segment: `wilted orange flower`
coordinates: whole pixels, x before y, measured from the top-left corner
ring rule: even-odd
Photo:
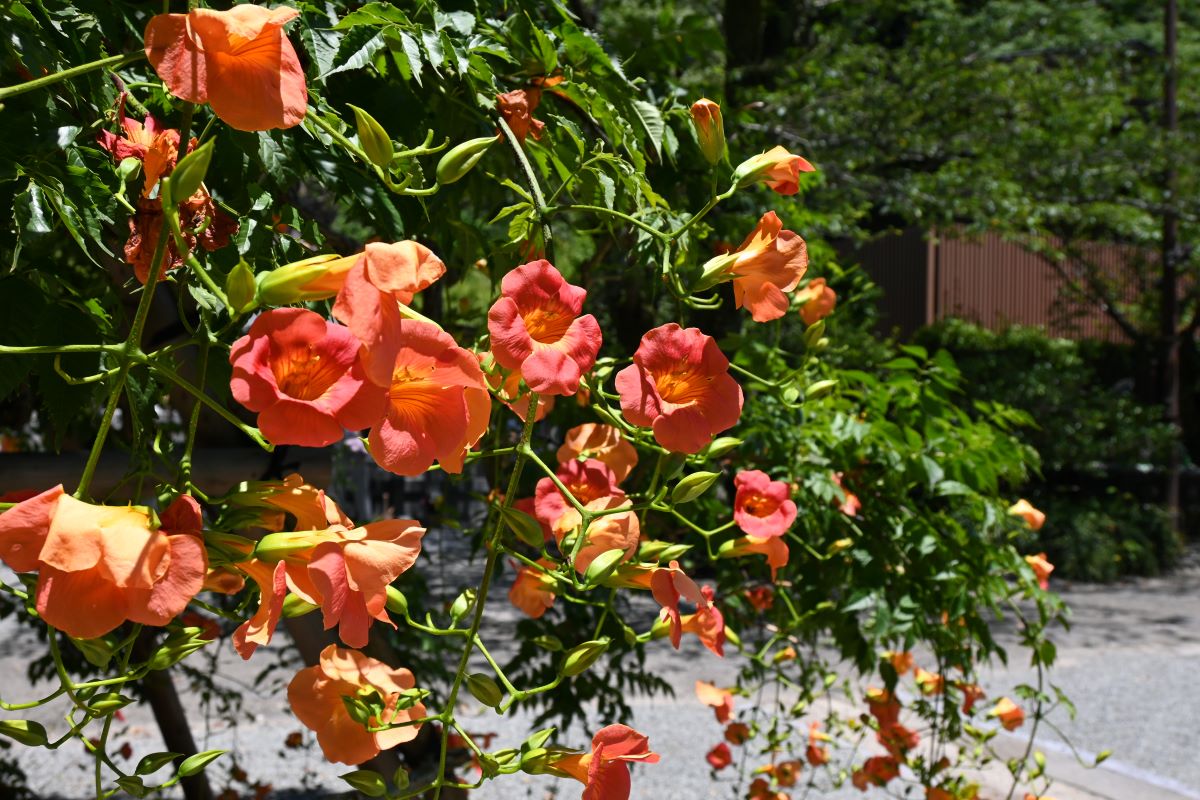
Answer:
[[[757,226],[734,253],[715,257],[704,265],[701,285],[710,285],[732,279],[736,308],[746,307],[756,322],[764,322],[780,318],[788,311],[789,301],[785,294],[792,292],[806,272],[808,261],[806,242],[793,231],[783,229],[783,222],[771,211],[763,215]]]
[[[356,651],[330,645],[323,650],[317,665],[300,670],[288,685],[289,702],[298,719],[316,733],[319,744],[327,760],[351,765],[363,763],[380,752],[416,738],[420,724],[404,725],[373,732],[366,728],[401,724],[426,716],[425,706],[418,702],[406,708],[399,708],[402,694],[416,686],[413,674],[408,669],[391,667]],[[352,718],[345,699],[372,699],[383,708],[382,714],[370,717],[365,725]]]
[[[725,157],[726,143],[720,106],[716,103],[706,98],[702,98],[691,105],[690,111],[700,149],[706,159],[710,164],[715,165]]]
[[[293,127],[302,121],[306,113],[307,91],[303,70],[295,51],[281,28],[300,14],[297,10],[285,7],[268,9],[247,3],[223,12],[198,7],[187,14],[160,14],[151,18],[145,30],[145,50],[148,60],[173,95],[193,103],[209,103],[217,116],[235,129],[249,131]]]
[[[738,557],[754,554],[765,555],[771,572],[771,580],[776,580],[779,569],[787,565],[790,553],[789,548],[783,538],[777,536],[762,538],[751,536],[746,536],[741,538],[724,543],[719,549],[719,557],[723,558]]]
[[[844,514],[851,517],[857,516],[861,508],[861,503],[857,495],[847,490],[843,485],[843,473],[839,472],[831,473],[831,478],[835,485],[844,493],[844,498],[838,509]]]
[[[368,380],[359,357],[360,344],[351,331],[305,308],[278,308],[259,314],[246,335],[234,343],[229,358],[233,369],[230,387],[234,399],[258,415],[258,424],[265,438],[272,443],[319,447],[341,440],[345,429],[360,430],[372,424],[382,415],[386,397],[380,388]]]
[[[903,675],[913,668],[913,656],[909,651],[899,652],[889,651],[882,654],[884,658],[888,659],[892,667],[895,671],[897,675]]]
[[[760,586],[747,589],[744,593],[751,606],[758,611],[763,612],[768,610],[773,606],[774,600],[774,590],[769,586]]]
[[[541,618],[555,601],[555,581],[544,571],[554,569],[556,565],[548,559],[539,559],[538,564],[546,569],[541,570],[528,566],[520,566],[508,595],[511,603],[533,619]]]
[[[852,784],[857,788],[864,791],[870,786],[884,786],[899,775],[899,764],[893,756],[875,756],[867,760],[861,769],[855,771],[852,775]]]
[[[683,329],[677,323],[669,323],[645,333],[630,365],[618,373],[615,381],[624,415],[632,424],[652,428],[657,443],[674,452],[696,453],[711,442],[713,436],[735,425],[740,417],[743,399],[741,387],[728,373],[729,363],[713,339],[696,328]]]
[[[790,800],[790,795],[782,792],[775,792],[771,787],[768,780],[761,778],[756,778],[751,783],[748,789],[747,800]]]
[[[325,630],[338,626],[340,639],[351,647],[359,648],[367,646],[369,629],[374,619],[396,627],[386,612],[387,586],[414,565],[421,552],[421,539],[426,531],[417,521],[408,519],[386,519],[352,529],[334,528],[313,534],[314,547],[289,559],[287,574],[289,588],[302,599],[322,608]]]
[[[783,146],[776,146],[770,150],[746,160],[736,168],[734,178],[740,189],[760,181],[779,194],[786,196],[798,193],[799,172],[814,172],[814,167],[804,158],[790,153]]]
[[[168,239],[162,270],[157,274],[156,281],[164,273],[182,266],[185,259],[198,245],[210,253],[227,246],[239,228],[238,221],[217,207],[203,186],[179,205],[179,218],[185,252],[180,254],[175,238],[164,225],[161,199],[142,197],[137,200],[135,213],[128,221],[129,235],[123,249],[124,260],[133,267],[136,278],[143,284],[149,281],[153,258],[159,236],[166,235]]]
[[[388,471],[402,475],[418,475],[428,469],[436,459],[447,473],[461,473],[466,454],[488,429],[491,401],[477,358],[470,351],[458,346],[450,335],[431,323],[406,319],[398,324],[397,350],[387,392],[386,415],[372,427],[369,437],[369,450],[376,463]]]
[[[628,763],[658,763],[659,755],[649,750],[647,737],[624,725],[616,724],[600,729],[593,738],[591,752],[558,757],[550,765],[553,770],[584,783],[585,787],[581,800],[629,800],[631,786]]]
[[[974,706],[978,701],[986,697],[985,692],[978,685],[971,683],[960,682],[955,685],[964,694],[964,700],[962,706],[962,713],[967,714],[971,713]]]
[[[706,760],[713,769],[717,771],[723,770],[732,764],[732,753],[728,744],[724,742],[720,742],[711,749],[706,756]]]
[[[153,527],[147,511],[131,507],[91,505],[67,495],[60,485],[21,502],[0,515],[0,558],[16,572],[39,572],[34,607],[46,623],[82,640],[105,635],[126,621],[161,627],[180,614],[202,587],[207,571],[207,555],[200,538],[202,523],[200,507],[192,497],[183,494],[161,513],[159,529]]]
[[[1048,561],[1044,552],[1035,555],[1029,555],[1025,556],[1025,561],[1033,571],[1038,581],[1039,586],[1044,590],[1048,589],[1049,583],[1048,579],[1055,566]]]
[[[102,148],[111,153],[115,161],[120,162],[127,158],[134,158],[142,162],[143,180],[142,197],[149,197],[161,177],[171,171],[175,165],[179,147],[180,135],[178,130],[165,128],[149,113],[143,123],[125,116],[125,96],[122,92],[119,103],[118,117],[122,128],[122,135],[118,136],[108,131],[100,131],[98,142]]]
[[[557,458],[560,464],[579,459],[596,459],[604,463],[613,471],[617,483],[621,482],[626,478],[637,464],[638,458],[636,449],[624,438],[619,429],[612,425],[595,423],[587,423],[569,429],[564,437],[564,442],[557,452]]]
[[[832,313],[836,305],[837,296],[835,291],[827,285],[825,277],[814,278],[804,289],[797,292],[796,299],[801,305],[799,314],[806,325],[812,325]]]
[[[535,140],[540,139],[545,123],[532,117],[532,114],[540,103],[541,89],[521,89],[497,95],[497,107],[517,139],[522,144],[531,133]]]
[[[831,737],[820,730],[822,724],[818,721],[813,721],[809,727],[808,743],[806,749],[806,760],[814,767],[823,765],[829,762],[830,758],[829,750],[825,743],[831,741]]]
[[[531,390],[540,394],[571,395],[578,391],[581,378],[594,364],[602,342],[602,335],[595,316],[581,313],[587,291],[567,282],[551,263],[542,259],[520,266],[507,273],[501,283],[501,296],[488,311],[488,328],[493,356],[502,367],[518,371]]]
[[[887,725],[883,725],[877,733],[877,739],[891,755],[898,759],[902,760],[906,752],[916,749],[919,745],[919,737],[917,733],[898,723],[892,723]]]
[[[750,737],[751,733],[749,728],[745,723],[737,722],[732,722],[726,726],[724,735],[726,740],[730,743],[736,745],[743,745]]]
[[[866,699],[870,713],[875,717],[881,728],[897,723],[901,707],[899,702],[892,693],[886,690],[873,687],[868,687],[866,694]]]
[[[789,760],[774,764],[771,773],[778,785],[784,787],[791,787],[795,785],[802,768],[802,762],[795,760]]]
[[[346,273],[333,308],[333,315],[347,326],[361,342],[364,349],[364,366],[370,379],[379,385],[386,387],[392,385],[398,353],[405,343],[405,331],[397,303],[410,304],[415,295],[437,281],[447,271],[444,263],[428,248],[417,242],[407,240],[392,244],[370,243]]]
[[[723,724],[730,720],[733,709],[733,696],[730,691],[719,688],[711,683],[700,681],[695,681],[695,693],[700,702],[715,709],[714,710],[717,722]]]
[[[926,787],[925,800],[956,800],[956,798],[950,793],[940,788],[932,787]]]
[[[1007,510],[1009,514],[1023,518],[1029,527],[1035,531],[1040,530],[1044,523],[1046,518],[1045,514],[1033,506],[1026,499],[1021,499]]]
[[[681,629],[683,633],[694,633],[709,650],[718,656],[723,657],[723,648],[726,638],[724,618],[719,609],[713,604],[714,594],[713,589],[707,585],[702,587],[701,592],[708,605],[699,607],[696,613],[681,618]]]
[[[1002,726],[1007,730],[1012,731],[1022,726],[1025,718],[1025,712],[1008,697],[1002,697],[988,713],[988,716],[996,717]]]
[[[943,692],[945,684],[944,676],[934,673],[929,672],[921,668],[917,668],[914,673],[914,680],[922,693],[926,695],[937,695]]]

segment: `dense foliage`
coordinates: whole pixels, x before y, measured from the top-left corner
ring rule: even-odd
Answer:
[[[0,347],[11,437],[23,450],[83,444],[89,455],[74,490],[33,486],[0,517],[0,554],[22,577],[6,588],[22,618],[46,633],[54,679],[70,704],[69,727],[55,734],[19,718],[24,698],[4,698],[2,732],[32,747],[82,740],[96,759],[96,795],[195,783],[216,754],[155,754],[130,772],[109,757],[113,713],[197,652],[231,644],[246,659],[269,642],[283,618],[323,622],[325,648],[305,649],[302,622],[288,622],[306,665],[289,682],[290,705],[329,759],[357,765],[420,735],[429,747],[405,750],[400,769],[356,769],[347,779],[364,793],[405,797],[475,786],[520,770],[580,779],[590,797],[628,797],[628,763],[656,761],[644,737],[624,725],[628,692],[667,688],[642,666],[645,649],[688,634],[746,666],[732,694],[713,687],[726,735],[763,755],[751,796],[794,787],[802,753],[814,787],[908,785],[960,800],[977,795],[965,770],[990,754],[995,722],[1011,730],[1064,702],[1042,675],[1055,653],[1044,632],[1062,608],[1046,587],[1047,563],[1014,545],[1041,516],[1013,502],[1037,457],[1014,433],[1028,418],[1000,403],[962,407],[963,376],[945,350],[839,338],[834,290],[845,308],[863,302],[862,280],[841,270],[821,236],[853,228],[863,200],[820,202],[819,191],[834,175],[869,176],[872,167],[823,152],[815,170],[764,115],[805,120],[774,92],[741,89],[721,131],[716,61],[689,75],[658,67],[632,39],[644,7],[610,22],[617,49],[555,3],[303,3],[269,12],[248,4],[155,16],[138,4],[8,2],[0,192],[16,211],[0,242],[7,265]],[[350,521],[331,496],[295,477],[236,475],[223,486],[199,485],[191,465],[211,429],[263,447],[336,445],[343,435],[384,470],[403,476],[488,481],[483,519],[450,504],[435,519]],[[549,729],[494,749],[472,737],[455,715],[468,700],[502,710],[539,703],[547,720],[603,716],[590,752],[574,752]],[[997,613],[1017,616],[1039,682],[984,707],[978,667],[1003,654],[987,626]],[[461,592],[445,609],[427,600],[420,539],[434,523],[458,532],[485,556],[451,575]],[[517,562],[511,598],[527,614],[513,665],[495,662],[488,588]],[[684,19],[678,48],[657,54],[682,64],[714,42],[699,16],[660,8],[657,24]],[[884,683],[828,711],[812,701],[833,691],[839,664]],[[801,696],[730,719],[725,698],[783,685]],[[96,496],[93,478],[105,447],[129,452],[129,469],[109,497]],[[847,744],[872,740],[867,761],[832,759],[813,723]],[[1032,749],[1010,765],[1015,788],[1046,783]],[[478,773],[457,775],[449,751],[464,753]],[[99,592],[73,607],[60,586]],[[638,620],[649,589],[658,621]]]

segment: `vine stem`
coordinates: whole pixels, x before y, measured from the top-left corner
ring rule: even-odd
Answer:
[[[19,84],[0,88],[0,102],[12,97],[56,84],[98,70],[109,68],[116,69],[145,58],[144,51],[107,57],[57,72]]]
[[[115,713],[108,713],[105,718],[102,728],[99,743],[96,748],[95,771],[95,785],[97,800],[104,800],[105,794],[103,787],[103,773],[102,769],[109,734]],[[118,672],[127,673],[134,648],[134,642],[142,629],[142,625],[138,623],[133,626],[128,646],[122,656]]]
[[[525,175],[539,213],[547,258],[553,262],[553,240],[551,227],[547,218],[550,211],[535,173],[523,149],[522,145],[502,116],[497,118],[497,123],[504,133],[506,139],[513,151]]]
[[[500,512],[487,543],[488,555],[478,590],[473,618],[444,709],[441,715],[442,727],[440,752],[434,800],[439,800],[444,783],[450,729],[457,698],[466,675],[470,655],[475,648],[491,583],[500,554],[499,540],[505,524],[504,517]],[[537,414],[527,413],[518,446],[516,458],[501,505],[501,510],[511,507],[525,463]],[[529,409],[537,409],[538,394],[531,392]]]
[[[167,231],[160,230],[146,283],[127,338],[121,349],[121,368],[112,386],[102,419],[74,496],[80,499],[86,497],[115,414],[121,394],[125,387],[129,371],[134,362],[133,356],[140,353],[140,343],[159,278],[164,266],[169,235]],[[180,136],[177,160],[185,155],[195,105],[186,102],[180,127]]]

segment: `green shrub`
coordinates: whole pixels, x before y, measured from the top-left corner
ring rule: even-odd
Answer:
[[[1182,548],[1160,508],[1153,473],[1163,468],[1172,439],[1172,429],[1161,421],[1159,409],[1137,401],[1124,381],[1106,385],[1092,356],[1105,351],[1071,340],[1051,338],[1038,328],[1015,326],[1003,332],[990,331],[960,320],[948,320],[919,332],[916,340],[929,347],[944,347],[953,353],[964,378],[963,385],[980,412],[996,401],[1026,412],[1036,424],[1016,430],[1018,437],[1042,455],[1042,480],[1026,488],[1032,502],[1048,514],[1046,526],[1026,543],[1028,550],[1045,549],[1059,576],[1082,580],[1110,581],[1127,574],[1152,575],[1173,565]],[[1140,473],[1149,477],[1132,486],[1127,476]]]

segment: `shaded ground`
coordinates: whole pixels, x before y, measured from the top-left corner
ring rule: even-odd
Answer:
[[[1192,561],[1170,577],[1127,581],[1110,587],[1057,584],[1073,611],[1073,628],[1055,635],[1060,660],[1050,679],[1071,695],[1079,709],[1076,720],[1053,719],[1078,749],[1092,753],[1111,748],[1113,755],[1103,771],[1072,771],[1067,750],[1050,730],[1041,746],[1051,759],[1050,772],[1070,782],[1055,788],[1054,797],[1123,800],[1200,798],[1200,760],[1194,756],[1195,720],[1200,718],[1200,692],[1194,690],[1200,656],[1200,563],[1193,554]],[[202,748],[232,748],[249,773],[240,790],[257,781],[273,785],[277,797],[299,800],[342,790],[337,776],[347,768],[326,764],[312,748],[285,748],[287,734],[302,729],[288,711],[281,685],[291,672],[279,672],[256,685],[257,674],[281,647],[274,645],[248,665],[223,649],[215,673],[219,685],[245,690],[243,714],[233,727],[214,714],[207,719],[198,711],[200,698],[185,695]],[[690,637],[679,654],[662,641],[651,645],[651,667],[677,687],[677,698],[634,702],[635,719],[629,722],[648,734],[665,761],[657,767],[637,770],[633,797],[682,798],[731,798],[733,777],[713,783],[702,755],[720,736],[710,711],[694,701],[691,688],[696,679],[730,682],[734,664],[714,658]],[[92,763],[74,742],[55,752],[17,746],[10,750],[30,777],[30,786],[40,797],[85,798],[92,792]],[[27,653],[37,651],[29,635],[8,620],[0,622],[0,693],[6,701],[25,700],[38,694],[25,680]],[[578,797],[578,784],[514,775],[472,795],[483,799]],[[112,739],[131,746],[130,766],[144,753],[161,749],[158,732],[147,710],[132,708]],[[516,745],[530,729],[525,717],[501,718],[487,710],[469,718],[468,731],[498,733],[493,748]],[[984,680],[994,697],[1034,678],[1024,662],[994,668]],[[31,714],[53,731],[63,730],[63,707],[56,705]],[[585,746],[590,732],[573,729],[559,741]],[[501,586],[493,597],[497,609],[508,607]],[[863,797],[855,790],[836,797]],[[502,650],[503,634],[495,638]]]

